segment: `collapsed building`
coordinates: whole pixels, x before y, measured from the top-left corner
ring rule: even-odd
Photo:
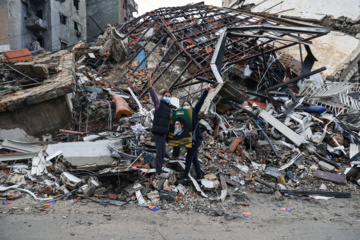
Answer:
[[[50,137],[38,132],[32,142],[12,138],[14,134],[2,135],[0,160],[2,168],[0,177],[3,196],[14,196],[13,192],[25,192],[41,202],[80,196],[98,202],[121,206],[135,200],[141,205],[155,205],[190,198],[204,198],[210,201],[224,201],[241,188],[251,191],[281,195],[347,198],[358,191],[359,171],[356,166],[359,155],[359,123],[357,117],[360,105],[358,83],[332,80],[326,66],[317,66],[319,55],[315,54],[313,43],[330,33],[330,29],[283,19],[268,14],[210,6],[200,3],[180,7],[162,8],[147,13],[119,26],[109,26],[94,44],[78,43],[70,53],[61,52],[34,60],[29,56],[28,62],[11,64],[11,55],[4,51],[3,64],[10,71],[2,76],[2,92],[5,96],[0,102],[1,120],[17,118],[18,110],[31,115],[25,104],[49,104],[48,112],[60,113],[50,106],[56,102],[67,116],[57,132],[46,129]],[[151,82],[158,93],[169,89],[174,93],[174,105],[185,99],[195,103],[207,83],[213,86],[203,106],[200,124],[204,140],[199,152],[199,159],[205,176],[200,185],[191,176],[192,184],[186,187],[174,184],[185,166],[183,158],[175,159],[168,155],[163,170],[171,174],[168,180],[154,178],[154,163],[155,143],[150,131],[153,117],[152,106],[149,98],[147,74],[153,72]],[[9,81],[15,76],[21,81],[47,79],[38,87],[8,87]],[[246,206],[249,202],[246,195],[237,193],[237,200]],[[40,123],[30,124],[25,134],[34,136],[33,127]],[[1,125],[12,130],[15,125],[20,128],[23,122]],[[24,182],[27,178],[38,181],[37,186]],[[295,50],[300,58],[291,55]],[[39,108],[34,114],[41,116]],[[54,67],[57,58],[59,65]]]

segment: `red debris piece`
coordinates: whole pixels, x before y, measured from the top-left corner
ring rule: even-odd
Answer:
[[[234,140],[229,147],[231,153],[233,153],[241,142],[242,140],[241,138],[238,138],[234,139]]]
[[[21,62],[32,60],[33,57],[30,51],[26,48],[24,49],[20,49],[16,50],[8,51],[3,52],[3,53],[7,59],[6,60],[2,60],[2,62],[8,63]]]

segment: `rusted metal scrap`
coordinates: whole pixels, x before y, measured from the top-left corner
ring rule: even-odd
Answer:
[[[210,67],[214,54],[218,54],[221,61],[213,61],[217,69],[245,63],[257,68],[268,82],[266,88],[283,82],[284,77],[291,77],[278,60],[276,63],[280,70],[274,71],[268,64],[268,60],[276,56],[275,51],[287,48],[300,43],[305,44],[311,44],[311,40],[329,32],[327,28],[319,28],[297,23],[260,13],[253,13],[245,11],[205,5],[200,3],[180,7],[160,8],[145,14],[121,26],[117,30],[122,38],[128,42],[128,49],[126,57],[128,61],[128,67],[122,76],[124,78],[132,74],[138,75],[141,71],[148,70],[153,72],[153,84],[163,78],[166,86],[170,89],[182,88],[186,86],[202,83],[202,79],[215,80],[218,73],[212,71]],[[178,74],[171,74],[173,66],[182,67]],[[146,82],[140,87],[143,97],[147,90]],[[154,54],[155,64],[146,65],[147,61]],[[221,35],[222,39],[220,53],[216,48]],[[222,35],[227,28],[232,29],[232,33]],[[162,52],[163,54],[157,55],[153,52]],[[185,59],[185,63],[178,64]],[[256,62],[251,60],[257,58]]]

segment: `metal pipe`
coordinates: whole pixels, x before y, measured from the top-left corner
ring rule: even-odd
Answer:
[[[104,33],[104,31],[103,30],[93,18],[92,16],[89,16],[91,19],[101,31],[102,33],[103,35]]]
[[[300,76],[296,78],[289,80],[289,81],[278,84],[267,89],[267,91],[268,91],[282,87],[283,87],[296,82],[303,79],[311,76],[315,74],[323,71],[326,70],[326,67],[322,67],[322,68],[317,69],[306,74]]]

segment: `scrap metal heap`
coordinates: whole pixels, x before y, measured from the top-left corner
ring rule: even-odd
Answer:
[[[277,57],[275,52],[301,43],[310,44],[310,40],[325,34],[330,30],[291,22],[263,14],[196,4],[182,7],[162,8],[145,14],[132,21],[125,24],[117,29],[121,36],[128,44],[128,49],[126,55],[127,63],[122,76],[129,79],[131,75],[137,78],[149,58],[153,58],[151,63],[147,63],[147,69],[154,73],[153,82],[164,81],[165,86],[171,90],[201,83],[203,79],[211,80],[216,78],[217,73],[211,72],[211,65],[215,64],[219,70],[229,67],[245,66],[249,64],[260,72],[264,72],[271,56]],[[286,72],[280,62],[276,61],[279,69],[270,69],[265,79],[269,81],[268,86],[272,86],[276,82],[282,82]],[[146,84],[136,85],[143,93],[146,92]],[[225,30],[229,31],[227,37],[221,36]],[[174,67],[179,68],[176,74],[172,74]],[[215,50],[218,43],[220,47]]]
[[[354,163],[359,157],[359,85],[347,82],[325,83],[320,73],[326,68],[311,70],[316,59],[310,51],[311,40],[325,34],[330,30],[288,21],[264,14],[195,4],[181,7],[161,8],[143,15],[117,28],[109,26],[94,45],[79,44],[74,49],[76,90],[74,100],[74,115],[72,129],[63,129],[59,137],[68,142],[56,143],[42,147],[6,140],[2,142],[0,160],[2,167],[0,178],[2,195],[10,198],[23,191],[42,201],[52,201],[57,199],[82,197],[104,204],[122,205],[136,200],[140,206],[157,205],[164,209],[175,208],[200,211],[212,215],[219,214],[219,208],[226,209],[232,207],[221,203],[229,200],[249,206],[251,192],[272,193],[278,191],[276,198],[282,200],[282,195],[322,197],[351,197],[350,193],[359,193],[358,185],[346,181],[359,182],[360,172]],[[199,123],[204,139],[198,155],[204,178],[199,185],[193,178],[189,186],[175,185],[175,181],[181,177],[184,166],[184,152],[177,158],[173,158],[169,147],[163,170],[171,174],[169,179],[156,179],[154,166],[155,144],[150,130],[152,123],[152,107],[147,92],[147,75],[149,71],[153,73],[152,82],[158,92],[169,88],[175,97],[189,99],[194,102],[207,82],[214,86],[204,103]],[[287,49],[305,44],[307,56],[298,62],[286,53]],[[208,209],[198,198],[218,202]]]

